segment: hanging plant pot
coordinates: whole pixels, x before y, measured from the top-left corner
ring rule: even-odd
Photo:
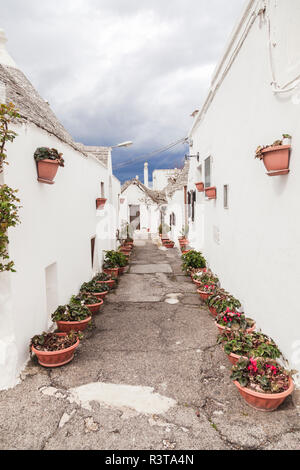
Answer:
[[[104,271],[103,272],[111,276],[117,277],[118,275],[118,268],[106,268],[102,270]]]
[[[209,188],[205,188],[205,193],[207,198],[210,199],[216,199],[216,187],[207,187]]]
[[[68,363],[73,359],[75,350],[79,345],[80,342],[78,338],[77,340],[73,345],[68,348],[63,349],[55,351],[44,351],[36,349],[33,345],[31,348],[33,353],[37,356],[39,364],[45,367],[58,367]],[[66,336],[66,333],[54,333],[58,336]]]
[[[98,313],[100,308],[103,304],[104,303],[102,299],[100,299],[98,303],[92,304],[86,304],[85,306],[89,309],[92,314],[96,314]]]
[[[245,387],[241,386],[238,381],[234,381],[234,383],[238,389],[240,394],[251,407],[256,409],[260,411],[273,411],[279,407],[287,397],[293,392],[294,388],[293,380],[289,377],[289,388],[283,392],[270,394],[271,393],[260,393]]]
[[[270,146],[260,151],[263,156],[263,160],[268,176],[284,175],[289,173],[289,167],[290,153],[291,145],[281,145],[277,146]]]
[[[107,200],[108,199],[102,198],[97,198],[96,201],[96,208],[99,209],[103,209]]]
[[[45,160],[41,160],[37,161],[37,170],[38,176],[37,180],[42,183],[50,184],[54,184],[54,179],[56,175],[59,165],[59,160],[43,159]]]
[[[197,187],[198,192],[203,192],[204,190],[204,183],[202,182],[197,182],[199,183],[195,183],[196,189]]]
[[[78,332],[80,331],[84,331],[87,327],[92,318],[91,316],[81,321],[56,321],[58,329],[60,332],[64,332],[69,333],[70,331],[74,331]]]

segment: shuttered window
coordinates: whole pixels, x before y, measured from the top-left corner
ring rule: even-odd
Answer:
[[[211,157],[209,157],[204,160],[205,182],[205,187],[211,187]]]

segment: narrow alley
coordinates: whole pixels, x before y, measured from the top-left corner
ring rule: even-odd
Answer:
[[[208,309],[202,305],[193,282],[182,273],[180,255],[177,249],[160,248],[157,240],[147,240],[136,240],[128,271],[119,278],[119,286],[109,294],[102,309],[94,318],[94,325],[85,335],[72,362],[65,366],[51,369],[41,368],[34,357],[22,374],[22,381],[15,388],[0,392],[0,449],[156,449],[297,449],[300,438],[299,416],[290,396],[276,412],[266,413],[256,411],[247,406],[230,379],[230,364],[221,347],[216,345],[217,330]]]

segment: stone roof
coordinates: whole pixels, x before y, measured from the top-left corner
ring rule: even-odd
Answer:
[[[188,183],[188,179],[189,167],[190,163],[189,160],[186,160],[183,168],[181,169],[177,169],[174,175],[173,175],[167,180],[169,181],[167,186],[166,186],[164,190],[167,196],[168,197],[172,197],[175,192],[184,188],[185,185],[186,187]]]
[[[121,192],[122,193],[131,185],[137,185],[141,190],[145,192],[146,195],[152,199],[155,203],[160,204],[166,204],[167,202],[164,191],[158,191],[152,190],[145,186],[139,179],[135,178],[132,179],[127,181],[122,185]]]
[[[108,162],[110,154],[110,147],[92,146],[87,146],[83,144],[79,143],[76,143],[82,150],[84,152],[92,155],[98,160],[106,167],[108,166]]]
[[[38,93],[23,73],[18,69],[13,67],[2,65],[0,63],[0,82],[5,85],[6,99],[6,103],[11,102],[15,105],[24,121],[28,121],[33,123],[40,128],[52,134],[75,149],[83,153],[82,149],[74,142],[70,134],[65,129],[54,114],[49,105]]]

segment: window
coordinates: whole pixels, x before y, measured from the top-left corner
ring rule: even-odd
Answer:
[[[104,186],[104,182],[101,182],[101,198],[104,198],[105,196]]]
[[[205,188],[210,187],[211,187],[211,157],[209,157],[204,160],[204,170],[205,176],[204,174],[205,182]]]
[[[224,204],[224,208],[227,209],[228,209],[228,185],[224,185],[223,192],[224,199],[223,197]]]

